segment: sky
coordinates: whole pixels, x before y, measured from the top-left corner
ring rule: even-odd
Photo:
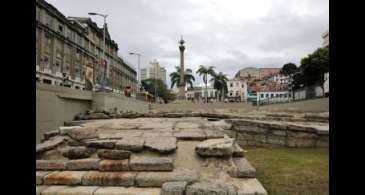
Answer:
[[[137,56],[130,56],[129,52],[136,52],[141,54],[141,68],[148,66],[149,62],[155,59],[167,69],[167,74],[171,73],[179,63],[179,55],[178,42],[182,34],[185,43],[185,67],[193,70],[197,84],[202,82],[202,78],[194,73],[200,65],[213,66],[217,72],[222,72],[231,78],[241,69],[247,67],[275,67],[280,68],[284,63],[292,62],[299,65],[301,59],[321,46],[322,42],[321,34],[329,29],[329,0],[45,0],[53,5],[66,16],[88,17],[89,12],[108,14],[107,20],[109,33],[119,46],[119,55],[131,65],[137,69]],[[97,23],[100,28],[103,24],[103,18],[91,16],[93,21]]]

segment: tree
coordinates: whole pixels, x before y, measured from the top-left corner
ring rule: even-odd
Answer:
[[[176,71],[171,73],[169,76],[170,76],[171,84],[171,89],[176,85],[178,88],[180,85],[180,67],[178,66],[176,66]],[[194,76],[192,74],[192,70],[190,69],[186,69],[184,73],[185,73],[184,76],[185,85],[187,82],[190,86],[191,88],[193,85],[193,83],[195,80]]]
[[[163,99],[165,103],[169,103],[167,102],[174,100],[174,96],[164,83],[159,79],[155,79],[151,78],[151,79],[142,80],[142,84],[143,88],[151,94],[155,94],[155,88],[156,90],[157,96]]]
[[[202,65],[200,65],[198,70],[195,72],[200,75],[199,76],[203,75],[203,81],[205,84],[205,92],[206,102],[208,102],[208,98],[207,95],[208,97],[207,87],[208,75],[212,75],[211,76],[215,74],[214,69],[214,67],[212,66],[208,67],[208,68]]]
[[[298,72],[299,68],[293,63],[286,63],[288,64],[284,64],[280,71],[280,74],[282,74],[286,76],[289,76],[297,72]]]
[[[301,60],[301,64],[300,69],[303,74],[303,84],[306,86],[310,86],[316,84],[320,84],[323,90],[324,74],[325,73],[329,71],[329,49],[327,48],[319,48],[311,54]]]
[[[210,81],[213,82],[213,86],[216,90],[220,92],[220,96],[219,94],[221,101],[223,100],[226,91],[228,91],[227,87],[227,83],[228,79],[226,75],[221,72],[220,72],[217,74],[213,73],[212,77]]]

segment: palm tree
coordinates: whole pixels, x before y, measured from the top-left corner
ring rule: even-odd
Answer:
[[[177,88],[178,87],[180,86],[180,69],[182,69],[178,66],[176,66],[176,71],[171,73],[169,76],[170,76],[171,84],[171,89],[173,88],[176,83]],[[185,84],[187,83],[191,86],[189,87],[193,87],[193,81],[195,81],[195,79],[193,75],[192,74],[192,70],[190,69],[186,69],[184,73],[184,78]]]
[[[225,92],[228,91],[227,88],[227,83],[228,79],[226,75],[221,72],[218,73],[220,74],[213,74],[211,80],[209,81],[213,82],[213,84],[214,88],[220,92],[220,93],[221,101],[224,96]]]
[[[208,102],[208,98],[207,95],[208,97],[207,87],[208,75],[214,76],[213,75],[215,74],[214,69],[214,67],[212,66],[208,67],[208,68],[202,65],[200,65],[198,70],[195,72],[199,74],[199,76],[203,75],[203,81],[205,84],[205,92],[206,102]]]

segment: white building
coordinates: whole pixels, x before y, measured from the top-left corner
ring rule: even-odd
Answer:
[[[329,72],[328,72],[324,74],[324,85],[323,90],[324,88],[324,93],[327,97],[329,94]]]
[[[282,74],[277,74],[269,78],[269,81],[274,82],[280,85],[288,85],[289,83],[289,76],[286,76]]]
[[[289,102],[291,97],[290,96],[290,92],[288,91],[261,91],[257,92],[257,101],[261,102],[262,103],[272,103],[285,102]]]
[[[322,47],[328,47],[329,45],[329,31],[328,30],[321,35],[323,40]]]
[[[160,65],[158,61],[155,58],[155,60],[150,62],[149,67],[141,69],[141,80],[143,80],[153,78],[159,79],[162,80],[166,85],[166,69]]]
[[[232,101],[247,101],[247,82],[244,81],[237,78],[235,78],[227,81],[227,90],[228,88],[227,94],[227,98]]]
[[[186,94],[186,99],[190,101],[197,102],[204,102],[205,100],[205,85],[201,85],[199,86],[198,86],[188,89],[185,94]],[[216,89],[215,90],[213,86],[210,82],[207,87],[207,93],[208,101],[217,101],[218,95],[218,93]]]

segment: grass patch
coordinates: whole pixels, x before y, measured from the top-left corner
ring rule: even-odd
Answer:
[[[316,195],[329,194],[329,154],[327,148],[296,149],[294,148],[246,148],[247,152],[247,158],[257,170],[257,177],[263,185],[270,195]]]

